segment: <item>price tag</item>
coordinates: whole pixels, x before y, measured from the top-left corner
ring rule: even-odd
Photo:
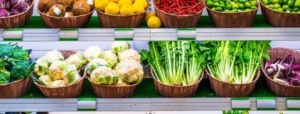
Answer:
[[[287,104],[287,110],[300,110],[300,98],[286,98],[287,102],[286,100]]]
[[[257,110],[276,110],[276,103],[275,98],[257,98]]]
[[[251,103],[250,98],[231,98],[232,102],[232,110],[250,110],[251,106]]]
[[[78,28],[61,28],[60,31],[60,41],[78,41]]]
[[[171,28],[153,28],[155,29],[151,29],[151,41],[174,41],[178,40],[178,36],[177,29]]]
[[[178,28],[178,32],[177,30],[178,34],[178,40],[196,40],[196,28]]]
[[[115,31],[115,41],[133,41],[134,32],[133,28],[116,28]]]
[[[3,37],[3,41],[22,41],[23,33],[23,28],[5,28],[4,30]]]
[[[78,102],[77,107],[78,111],[96,111],[96,103],[97,99],[95,98],[78,98]]]

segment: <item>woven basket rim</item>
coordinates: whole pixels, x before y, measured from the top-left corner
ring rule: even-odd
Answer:
[[[274,10],[265,6],[261,1],[262,0],[258,0],[261,2],[259,2],[262,7],[266,9],[274,12],[283,14],[296,15],[300,15],[300,13],[293,13],[281,12]]]
[[[154,2],[154,0],[152,0],[152,2],[154,5],[152,6],[156,9],[154,10],[157,10],[167,15],[175,16],[182,17],[188,17],[196,15],[198,15],[203,12],[204,8],[204,7],[196,13],[195,14],[183,15],[179,15],[168,13],[165,12],[157,8]],[[198,2],[199,3],[202,1]],[[205,4],[205,3],[204,2],[204,4]]]
[[[263,61],[263,63],[261,67],[261,71],[262,70],[265,77],[270,80],[274,83],[279,84],[279,85],[291,88],[291,87],[294,88],[299,88],[300,90],[300,86],[286,85],[276,82],[272,79],[271,79],[267,73],[266,72],[264,68],[265,62],[267,61]],[[268,51],[282,50],[286,50],[293,51],[298,54],[300,54],[298,51],[288,48],[280,47],[276,47],[278,48],[274,48]]]
[[[220,14],[239,14],[253,12],[257,12],[259,7],[259,4],[258,7],[255,9],[250,11],[244,12],[222,12],[214,11],[209,8],[206,6],[206,8],[208,11]]]
[[[208,71],[206,68],[205,70],[206,73],[209,77],[210,78],[218,82],[219,83],[223,83],[231,85],[240,86],[245,85],[249,85],[255,83],[256,83],[260,76],[261,72],[260,73],[260,68],[258,68],[256,72],[254,80],[252,82],[243,84],[234,84],[226,82],[221,81],[211,76],[211,75]]]
[[[63,88],[67,88],[71,86],[76,85],[83,80],[84,80],[85,77],[83,76],[82,75],[81,79],[76,82],[76,83],[69,85],[61,87],[47,87],[40,84],[35,81],[33,81],[35,85],[43,88],[52,89]]]
[[[184,88],[194,86],[200,83],[204,76],[204,69],[202,72],[198,81],[191,85],[183,86],[173,86],[164,84],[160,82],[155,78],[152,68],[150,66],[150,72],[153,79],[160,84],[168,87]]]
[[[29,11],[34,5],[35,0],[30,1],[32,2],[28,9],[25,11],[16,15],[4,17],[0,17],[0,19],[4,19],[17,17],[18,16],[23,15]]]
[[[38,11],[40,15],[51,18],[62,19],[70,19],[74,18],[85,17],[90,15],[93,14],[94,10],[95,11],[95,8],[93,8],[93,10],[92,10],[88,13],[83,15],[68,17],[60,17],[45,15],[47,14],[43,13],[38,9],[36,10]]]
[[[123,15],[117,14],[119,15],[113,14],[108,14],[104,12],[96,10],[97,13],[108,16],[121,17],[133,16],[138,15],[145,13],[149,10],[149,4],[146,9],[142,12],[128,15]]]
[[[27,80],[25,79],[30,78],[32,77],[28,77],[26,78],[17,80],[13,82],[4,84],[0,84],[0,86],[6,86],[17,83],[23,80]]]

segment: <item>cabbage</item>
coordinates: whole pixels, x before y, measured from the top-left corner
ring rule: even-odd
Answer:
[[[29,4],[25,2],[20,2],[18,6],[17,5],[17,10],[20,12],[25,12],[28,8],[29,10]]]
[[[16,9],[11,9],[10,16],[11,16],[19,14],[19,11]]]
[[[10,1],[6,1],[5,7],[8,11],[9,9],[10,11],[11,7]]]
[[[9,16],[9,12],[5,9],[0,9],[0,17],[5,17]]]
[[[18,4],[23,0],[10,0],[12,8],[14,8],[18,6]]]
[[[6,0],[0,0],[0,9],[6,8]]]

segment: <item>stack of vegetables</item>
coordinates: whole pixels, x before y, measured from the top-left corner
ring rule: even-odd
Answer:
[[[148,7],[148,1],[146,0],[95,0],[95,6],[96,10],[103,12],[107,13],[105,14],[122,15],[129,15],[139,13],[145,12],[145,8],[146,10]]]
[[[203,49],[207,50],[204,53],[206,57],[208,70],[211,76],[218,80],[229,83],[234,84],[247,84],[252,82],[255,77],[258,70],[264,58],[268,60],[270,59],[267,50],[271,49],[270,42],[268,41],[204,41],[202,46],[202,50]]]
[[[50,16],[63,17],[70,17],[84,15],[90,13],[93,9],[93,0],[39,0],[38,7],[39,10],[43,13],[45,13]]]
[[[214,11],[223,12],[246,12],[254,10],[258,7],[258,1],[256,0],[207,0],[206,3],[207,7]]]
[[[166,13],[169,13],[177,15],[188,15],[195,14],[201,11],[205,6],[203,3],[198,3],[198,1],[196,0],[157,0],[159,1],[155,3],[156,8],[160,9],[161,10]]]
[[[138,52],[133,49],[130,49],[129,43],[125,42],[114,42],[111,47],[111,50],[105,51],[104,51],[100,48],[97,46],[92,46],[86,49],[84,53],[84,58],[89,62],[87,65],[86,70],[86,74],[90,76],[90,81],[95,84],[110,85],[124,86],[134,84],[141,82],[142,79],[144,74],[142,65],[141,64],[141,57]]]
[[[299,7],[300,9],[300,0],[262,0],[262,2],[265,6],[266,4],[266,7],[276,11],[290,13],[300,13]]]
[[[85,64],[86,62],[83,58],[81,54],[78,52],[69,56],[66,60],[60,51],[55,50],[47,52],[43,57],[42,57],[38,59],[36,64],[35,67],[35,73],[38,77],[38,83],[45,86],[50,88],[59,87],[63,87],[77,83],[82,77],[79,74],[82,68]]]
[[[32,74],[34,70],[35,61],[30,59],[29,56],[31,52],[31,50],[26,50],[16,44],[0,44],[0,84],[4,84],[9,83],[26,78],[29,78]]]
[[[300,63],[296,63],[295,61],[295,57],[293,55],[289,55],[283,60],[280,58],[276,58],[275,60],[271,61],[266,61],[264,70],[267,71],[268,76],[273,79],[273,81],[286,85],[299,86],[300,86]]]
[[[149,51],[143,50],[140,53],[142,57],[144,64],[149,64],[151,67],[154,73],[156,79],[161,83],[166,85],[177,86],[186,86],[195,84],[200,78],[202,72],[205,67],[205,59],[200,48],[200,46],[198,42],[194,41],[162,41],[158,42],[152,41],[148,43],[149,47]]]
[[[13,16],[21,13],[27,11],[32,3],[32,1],[30,0],[0,0],[0,17],[4,17]]]

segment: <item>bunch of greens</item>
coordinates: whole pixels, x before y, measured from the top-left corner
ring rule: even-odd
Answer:
[[[221,81],[236,84],[242,84],[251,83],[253,80],[264,58],[269,60],[270,58],[268,54],[267,50],[271,49],[270,42],[271,41],[204,41],[202,45],[202,48],[206,48],[205,54],[207,58],[206,57],[207,63],[207,67],[211,76]]]
[[[156,42],[152,41],[150,42],[149,43],[149,51],[143,50],[140,52],[143,63],[146,64],[148,63],[151,67],[154,73],[157,80],[162,83],[167,85],[178,86],[184,86],[191,85],[197,82],[200,78],[202,72],[205,67],[204,61],[205,57],[202,54],[200,50],[200,46],[198,42],[194,41],[162,41]]]
[[[18,80],[26,78],[29,78],[33,72],[35,62],[32,60],[30,60],[29,55],[31,52],[31,50],[25,50],[21,47],[16,44],[12,44],[8,43],[10,44],[0,44],[0,84],[4,84],[12,82]]]

